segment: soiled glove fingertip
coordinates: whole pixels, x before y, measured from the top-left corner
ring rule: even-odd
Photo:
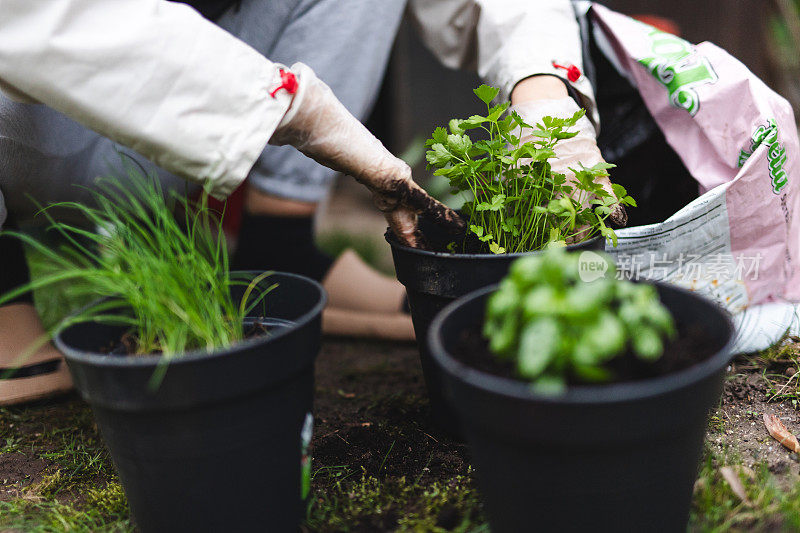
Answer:
[[[424,250],[428,250],[427,242],[424,237],[418,229],[411,232],[405,231],[393,231],[399,242],[404,245],[410,247]]]
[[[614,211],[609,215],[609,219],[611,223],[614,227],[620,228],[627,227],[628,217],[625,207],[621,205],[617,205]]]
[[[414,248],[418,248],[422,237],[417,226],[417,217],[415,213],[407,209],[402,208],[384,212],[384,215],[389,225],[391,231],[399,243]]]

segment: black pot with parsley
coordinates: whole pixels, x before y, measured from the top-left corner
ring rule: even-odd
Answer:
[[[556,156],[555,148],[560,141],[577,135],[572,129],[584,114],[582,110],[570,118],[544,117],[540,124],[528,124],[505,103],[491,105],[499,90],[483,84],[473,91],[486,107],[486,114],[450,120],[447,128],[437,127],[427,144],[426,158],[435,175],[446,178],[454,194],[463,201],[460,211],[465,220],[466,233],[456,237],[438,234],[434,226],[421,219],[420,227],[428,245],[425,250],[403,246],[387,231],[387,239],[391,246],[397,277],[406,287],[434,420],[438,427],[451,435],[458,436],[456,419],[441,399],[441,378],[427,351],[425,340],[433,316],[455,299],[479,288],[499,282],[515,259],[525,255],[536,254],[553,242],[570,243],[572,249],[603,250],[606,242],[616,245],[616,235],[607,222],[616,208],[637,205],[621,185],[613,184],[613,195],[599,184],[613,166],[603,163],[590,167],[576,165],[570,177],[552,170],[551,162]]]

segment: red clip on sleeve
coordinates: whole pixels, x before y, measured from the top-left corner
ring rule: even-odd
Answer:
[[[281,85],[280,85],[272,91],[270,92],[270,96],[274,98],[276,94],[279,90],[284,89],[290,94],[295,94],[298,88],[298,83],[295,75],[291,72],[280,69],[279,68],[279,72],[281,80]]]
[[[579,68],[573,64],[565,66],[566,65],[560,65],[555,61],[553,61],[552,64],[554,68],[562,69],[567,71],[567,77],[570,82],[575,83],[581,78],[582,74]]]

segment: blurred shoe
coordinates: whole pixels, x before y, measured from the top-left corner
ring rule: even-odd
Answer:
[[[69,391],[74,387],[64,358],[49,342],[24,360],[19,360],[29,346],[42,340],[45,332],[32,304],[22,303],[0,307],[0,406],[13,405],[42,399]]]
[[[404,311],[406,298],[405,289],[397,280],[376,271],[368,265],[352,250],[348,249],[337,258],[323,279],[322,284],[328,294],[328,304],[323,313],[323,334],[402,341],[413,341],[415,337],[410,315]]]

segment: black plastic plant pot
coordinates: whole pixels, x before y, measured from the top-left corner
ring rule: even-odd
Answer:
[[[321,312],[327,298],[321,286],[312,280],[292,274],[273,273],[264,282],[279,284],[267,297],[264,308],[267,318],[257,320],[269,327],[267,335],[249,338],[228,348],[211,353],[193,352],[171,359],[159,387],[149,385],[160,360],[159,356],[115,356],[101,353],[102,349],[119,341],[124,329],[96,323],[85,323],[66,328],[56,339],[57,346],[65,355],[77,389],[91,405],[99,427],[120,476],[135,522],[143,532],[190,531],[296,531],[304,510],[301,495],[301,433],[312,407],[315,359],[320,347]]]
[[[425,340],[431,323],[435,315],[456,299],[480,288],[498,283],[507,273],[513,261],[523,256],[542,253],[535,252],[508,254],[457,254],[434,252],[413,248],[400,244],[391,232],[387,230],[386,239],[391,247],[397,278],[405,286],[416,337],[433,420],[438,429],[457,439],[461,438],[456,417],[443,400],[441,372],[433,363]],[[589,250],[604,251],[605,240],[598,237],[584,242],[566,247],[572,251]]]
[[[537,395],[526,382],[485,373],[463,363],[458,354],[463,354],[465,331],[481,331],[487,298],[497,286],[481,289],[448,306],[433,322],[428,338],[435,363],[442,369],[447,400],[455,408],[472,451],[479,484],[493,532],[546,531],[685,531],[709,412],[718,402],[731,351],[734,329],[729,317],[713,303],[683,289],[657,284],[661,299],[676,320],[681,357],[688,356],[698,360],[683,370],[648,379],[600,385],[570,387],[560,396]]]

